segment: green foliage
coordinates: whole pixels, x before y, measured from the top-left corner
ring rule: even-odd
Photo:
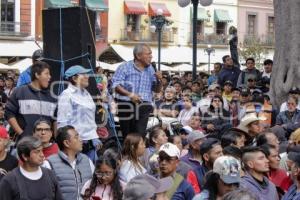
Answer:
[[[266,44],[265,41],[260,40],[259,38],[255,36],[253,37],[247,36],[244,40],[243,46],[244,47],[239,49],[239,56],[244,60],[245,60],[250,57],[254,58],[256,62],[256,67],[260,69],[262,68],[263,62],[265,60],[268,53],[268,48],[266,47],[270,45],[268,44]]]

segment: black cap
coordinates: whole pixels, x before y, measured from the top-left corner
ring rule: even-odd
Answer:
[[[34,52],[32,56],[32,60],[41,60],[43,57],[43,51],[40,49],[35,51]]]
[[[220,146],[220,141],[218,139],[214,138],[208,138],[207,140],[203,141],[203,142],[200,146],[200,154],[202,155],[206,153],[210,150],[216,145],[219,144]]]
[[[289,92],[289,94],[300,94],[300,92],[299,88],[293,87]]]
[[[229,85],[233,86],[233,84],[230,80],[226,80],[228,81],[225,81],[224,85]]]
[[[240,92],[241,90],[241,96],[246,96],[250,95],[250,89],[245,87],[243,88],[241,88]]]
[[[8,76],[8,78],[7,76],[5,80],[10,80],[14,82],[14,78],[10,76]]]
[[[259,89],[255,89],[252,91],[252,95],[255,94],[262,94],[262,91]]]
[[[292,161],[299,167],[300,167],[300,153],[298,152],[289,152],[288,155],[288,159]]]

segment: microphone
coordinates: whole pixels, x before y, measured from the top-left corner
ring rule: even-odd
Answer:
[[[155,72],[157,72],[156,62],[155,64],[155,62],[151,62],[151,64]]]

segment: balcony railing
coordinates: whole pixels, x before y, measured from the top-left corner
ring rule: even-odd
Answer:
[[[221,35],[213,33],[214,34],[199,34],[198,32],[197,37],[197,44],[204,45],[210,44],[215,45],[228,45],[229,43],[228,38],[230,37],[227,35],[221,34]],[[190,33],[190,38],[189,42],[192,43],[192,36]]]
[[[30,23],[11,22],[0,22],[0,36],[10,36],[21,37],[25,37],[29,36],[31,32],[31,28]]]
[[[244,45],[247,45],[260,44],[264,46],[274,47],[275,43],[275,38],[274,34],[268,34],[266,35],[245,35],[244,38]]]
[[[138,30],[134,31],[126,29],[122,29],[121,32],[121,41],[136,42],[157,42],[158,40],[158,33],[153,33],[148,30]],[[165,42],[170,43],[174,42],[174,34],[172,30],[166,30],[162,32],[162,42]]]

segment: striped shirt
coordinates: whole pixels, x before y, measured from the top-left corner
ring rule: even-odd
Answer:
[[[5,117],[7,120],[13,117],[15,117],[18,123],[23,130],[21,137],[31,135],[33,134],[33,126],[36,121],[40,119],[47,120],[54,123],[54,118],[57,105],[57,100],[51,96],[50,90],[37,90],[33,88],[29,85],[25,85],[19,87],[15,89],[10,97],[7,102],[5,110]]]

